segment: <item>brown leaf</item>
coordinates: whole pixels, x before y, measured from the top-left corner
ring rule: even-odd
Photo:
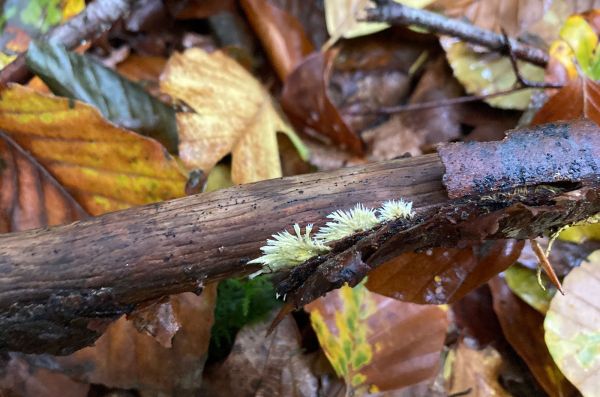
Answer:
[[[470,291],[485,283],[496,274],[511,266],[518,258],[524,243],[511,240],[503,241],[490,241],[480,245],[473,245],[467,248],[438,248],[432,249],[425,253],[410,253],[404,254],[378,267],[370,272],[366,285],[371,291],[400,300],[418,303],[449,303],[454,302],[466,295]]]
[[[448,389],[449,394],[470,391],[466,396],[481,397],[489,396],[502,397],[510,397],[510,394],[502,388],[497,379],[502,365],[502,360],[500,354],[493,348],[489,346],[482,350],[476,350],[470,347],[465,342],[460,342],[457,347],[451,353],[451,371]]]
[[[216,296],[216,283],[206,287],[200,297],[190,292],[170,297],[174,314],[181,322],[181,328],[173,339],[171,348],[164,348],[151,336],[138,332],[132,324],[123,317],[109,326],[107,330],[96,342],[94,346],[82,349],[67,357],[37,356],[26,356],[28,361],[36,366],[67,374],[77,380],[123,389],[138,389],[142,396],[181,395],[191,395],[200,388],[199,375],[203,369],[209,342]]]
[[[287,316],[279,324],[271,334],[266,337],[266,332],[271,319],[255,325],[247,325],[238,333],[231,353],[223,363],[208,369],[204,376],[203,395],[284,397],[290,396],[307,397],[317,396],[318,382],[310,367],[309,359],[302,351],[300,344],[300,335],[293,317]]]
[[[538,382],[550,396],[577,396],[577,391],[562,374],[552,359],[544,340],[544,331],[543,326],[544,316],[513,294],[503,278],[497,276],[489,282],[492,293],[495,311],[502,327],[505,337],[526,363]]]
[[[88,216],[81,207],[61,185],[28,153],[19,147],[9,136],[0,131],[0,233],[12,232],[73,222]]]
[[[328,92],[328,83],[335,51],[331,51],[314,53],[306,58],[289,76],[285,81],[281,100],[282,106],[286,113],[297,129],[309,135],[320,136],[330,140],[344,149],[359,155],[363,153],[363,144],[359,137],[346,125],[338,110],[332,102]]]
[[[157,342],[163,347],[168,348],[172,348],[172,339],[181,327],[181,319],[177,317],[171,302],[163,302],[157,301],[133,313],[127,317],[139,332],[145,332],[154,337]]]
[[[159,96],[160,92],[159,87],[159,78],[165,66],[167,61],[165,58],[157,56],[144,56],[133,54],[131,54],[122,62],[117,65],[117,69],[119,73],[131,80],[139,83],[150,93],[155,96]]]
[[[346,285],[304,307],[311,313],[311,323],[329,360],[339,376],[344,377],[347,386],[355,389],[364,389],[374,385],[378,390],[392,390],[421,382],[436,376],[439,367],[440,353],[443,347],[448,321],[446,312],[439,307],[428,305],[419,305],[393,300],[368,291],[363,285],[359,284],[352,289]]]
[[[184,3],[184,7],[180,10],[176,10],[176,15],[174,16],[178,19],[204,19],[224,11],[231,11],[235,9],[235,4],[234,0],[191,0]]]
[[[572,120],[584,117],[588,118],[600,124],[600,83],[594,81],[581,75],[578,79],[571,80],[561,89],[551,97],[537,113],[533,119],[531,124],[539,124],[562,120]]]
[[[290,74],[314,48],[307,36],[301,23],[292,15],[275,5],[269,0],[241,0],[240,4],[244,10],[250,23],[260,40],[280,79],[284,81]]]

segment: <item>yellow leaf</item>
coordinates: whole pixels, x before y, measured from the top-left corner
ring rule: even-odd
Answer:
[[[600,308],[598,304],[600,300],[600,262],[596,253],[590,257],[590,262],[584,262],[580,267],[572,269],[562,282],[566,295],[556,294],[552,300],[544,322],[545,340],[551,355],[556,364],[565,376],[569,380],[577,387],[584,397],[598,396],[598,391],[600,387]]]
[[[179,135],[179,152],[182,160],[189,168],[199,168],[207,172],[220,160],[228,154],[232,154],[232,179],[234,183],[247,183],[281,176],[281,171],[276,134],[279,131],[287,134],[302,154],[306,157],[305,150],[292,129],[275,108],[270,96],[256,79],[234,60],[221,52],[208,53],[198,48],[186,50],[183,54],[176,53],[169,59],[161,79],[161,90],[191,107],[193,111],[177,113],[177,120]]]
[[[64,0],[62,4],[62,10],[63,8],[62,17],[62,22],[67,20],[80,13],[85,7],[85,0]]]
[[[158,142],[121,128],[105,120],[94,107],[74,100],[43,94],[18,85],[12,85],[0,93],[0,129],[4,130],[22,147],[29,152],[55,177],[90,214],[97,215],[106,212],[183,196],[186,179],[186,173]]]
[[[573,15],[567,19],[560,31],[560,37],[569,44],[574,53],[579,64],[586,73],[590,71],[590,67],[593,61],[594,52],[598,43],[598,37],[592,28],[581,15]]]
[[[446,312],[441,308],[431,305],[419,305],[395,300],[370,292],[362,283],[353,288],[346,285],[305,307],[310,313],[312,326],[327,357],[338,376],[343,377],[347,385],[355,390],[392,390],[422,381],[436,375],[448,322]]]

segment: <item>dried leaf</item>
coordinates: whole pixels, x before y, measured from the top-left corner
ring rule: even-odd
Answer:
[[[4,133],[0,132],[0,233],[12,232],[73,222],[88,216],[81,207],[72,197],[41,165]]]
[[[331,72],[333,59],[335,55],[335,51],[329,51],[325,53],[315,53],[307,57],[294,71],[287,79],[284,86],[281,100],[282,106],[288,116],[297,128],[306,134],[324,138],[333,142],[343,149],[359,154],[363,154],[363,144],[359,137],[345,123],[336,107],[332,102],[327,88]]]
[[[563,375],[552,359],[547,347],[543,341],[543,328],[544,316],[538,312],[511,292],[510,288],[501,277],[497,276],[489,282],[492,293],[495,311],[502,327],[503,333],[512,346],[523,359],[539,383],[548,394],[553,397],[577,396],[576,391]]]
[[[178,136],[174,110],[162,102],[150,95],[137,84],[128,80],[112,70],[86,56],[68,51],[60,45],[55,43],[34,42],[30,45],[27,55],[27,66],[46,83],[55,94],[83,101],[97,107],[106,118],[126,128],[142,133],[158,140],[172,153],[177,153]]]
[[[183,196],[186,179],[185,173],[159,143],[118,127],[106,121],[95,108],[80,102],[38,93],[18,85],[12,85],[0,93],[0,127],[16,142],[35,157],[90,214],[95,215],[129,207]]]
[[[447,58],[453,70],[455,76],[461,83],[469,94],[480,95],[486,95],[510,89],[514,87],[517,80],[509,58],[494,52],[479,53],[475,51],[466,43],[450,37],[441,37],[440,42],[445,50]],[[522,90],[508,95],[485,99],[485,101],[492,106],[507,109],[526,109],[530,101],[532,90]],[[523,77],[533,81],[541,81],[544,77],[544,69],[526,62],[518,61],[519,70]]]
[[[446,313],[442,308],[434,306],[424,306],[396,301],[370,292],[361,283],[352,289],[346,285],[304,307],[311,313],[311,322],[321,345],[337,374],[345,379],[347,387],[365,390],[373,387],[379,390],[391,390],[418,383],[436,376],[448,322]]]
[[[504,241],[492,241],[462,249],[456,248],[436,248],[423,253],[410,253],[404,254],[376,268],[370,272],[366,285],[371,291],[400,300],[418,303],[435,304],[455,302],[472,290],[483,284],[496,274],[504,270],[516,261],[524,243],[511,240]]]
[[[284,397],[290,396],[303,397],[317,396],[319,382],[311,370],[309,359],[303,352],[299,342],[300,335],[293,317],[287,315],[269,336],[265,337],[270,321],[266,321],[255,325],[247,325],[238,333],[231,353],[223,363],[208,369],[205,375],[205,384],[203,388],[203,395]]]
[[[117,69],[119,73],[127,78],[140,84],[146,90],[154,96],[159,96],[159,78],[167,62],[166,58],[155,56],[144,56],[133,54],[131,54],[122,62],[117,65]]]
[[[572,270],[563,281],[563,287],[567,294],[563,296],[557,293],[552,301],[544,322],[545,340],[551,355],[557,365],[568,379],[574,384],[585,397],[597,396],[600,385],[600,310],[598,306],[600,299],[600,263],[597,252],[591,257],[590,261]]]
[[[278,7],[269,0],[242,0],[240,3],[246,14],[251,25],[258,36],[280,79],[284,81],[295,68],[314,48],[307,36],[302,25],[293,15]]]
[[[170,297],[174,315],[181,321],[181,328],[173,339],[171,348],[162,347],[153,337],[138,332],[132,323],[123,318],[110,325],[107,330],[96,342],[94,346],[85,348],[67,357],[37,356],[24,356],[32,365],[67,374],[73,379],[123,389],[138,389],[142,397],[173,395],[194,395],[200,388],[199,376],[202,372],[206,356],[213,319],[213,313],[216,296],[216,283],[206,287],[200,297],[189,292]]]
[[[161,89],[173,97],[184,102],[192,108],[194,112],[181,112],[176,115],[180,133],[179,154],[188,167],[209,170],[227,154],[232,153],[232,179],[234,183],[246,183],[282,176],[275,132],[280,131],[288,135],[305,159],[306,153],[304,147],[291,128],[276,110],[270,97],[260,84],[244,68],[221,52],[209,54],[199,49],[191,49],[181,54],[175,54],[170,58],[161,80]]]
[[[470,347],[465,342],[460,342],[455,350],[451,351],[450,355],[447,359],[446,365],[450,366],[450,378],[448,388],[448,394],[464,392],[469,391],[468,396],[481,397],[485,396],[506,397],[510,397],[509,393],[501,387],[497,380],[502,363],[501,356],[493,347],[489,346],[482,350],[476,350]]]

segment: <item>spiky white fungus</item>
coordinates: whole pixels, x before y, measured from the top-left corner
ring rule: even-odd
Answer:
[[[397,200],[391,200],[384,202],[382,206],[378,210],[379,214],[378,218],[379,222],[385,222],[405,218],[411,218],[414,214],[412,207],[413,203],[410,201],[405,201],[402,199]]]
[[[312,223],[306,226],[304,236],[302,233],[299,224],[294,224],[295,235],[285,231],[272,235],[273,239],[267,239],[267,245],[260,247],[263,255],[247,263],[254,263],[263,264],[263,268],[249,276],[252,278],[263,273],[265,268],[269,268],[271,273],[282,268],[292,267],[304,262],[309,259],[322,253],[327,252],[330,248],[326,246],[320,241],[313,239],[310,235],[313,227]]]
[[[353,208],[348,211],[338,210],[327,216],[333,222],[327,222],[325,227],[320,229],[315,238],[324,242],[329,242],[341,239],[354,233],[371,229],[377,225],[379,221],[374,210],[366,207],[359,203]]]

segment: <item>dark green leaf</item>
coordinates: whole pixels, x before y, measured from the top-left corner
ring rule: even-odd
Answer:
[[[178,136],[174,110],[149,94],[140,86],[88,57],[68,51],[59,44],[52,43],[32,42],[27,53],[27,66],[44,81],[55,94],[84,101],[97,107],[104,116],[115,123],[158,140],[172,153],[177,153]]]

